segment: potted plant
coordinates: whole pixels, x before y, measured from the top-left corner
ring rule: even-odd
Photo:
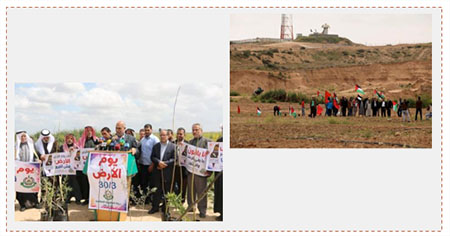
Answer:
[[[41,214],[41,221],[69,221],[68,212],[68,204],[66,200],[71,189],[67,184],[68,180],[66,177],[56,176],[50,177],[43,177],[41,184],[44,193],[42,194],[44,206],[44,210]]]

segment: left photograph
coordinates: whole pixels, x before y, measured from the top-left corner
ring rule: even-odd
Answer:
[[[182,84],[162,82],[142,83],[15,83],[14,93],[15,137],[15,221],[223,221],[223,154],[222,137],[223,89],[221,84],[207,83]]]

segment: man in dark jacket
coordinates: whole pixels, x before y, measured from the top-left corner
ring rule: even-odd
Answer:
[[[422,122],[422,110],[423,104],[421,100],[421,97],[419,96],[417,101],[416,102],[416,110],[415,121],[417,121],[417,118],[419,112],[420,114],[420,119]]]
[[[159,211],[159,207],[160,203],[163,199],[164,195],[169,192],[170,188],[171,180],[175,157],[175,144],[168,141],[168,133],[166,129],[162,129],[160,133],[160,142],[155,145],[152,150],[151,158],[154,165],[156,167],[152,176],[154,185],[157,189],[154,195],[152,203],[152,208],[147,213],[152,214]],[[163,202],[162,210],[165,211],[165,203]]]
[[[181,127],[177,129],[176,139],[175,143],[177,148],[177,156],[176,158],[177,160],[175,164],[175,168],[174,191],[177,195],[181,193],[182,195],[182,202],[186,201],[185,200],[186,193],[187,189],[187,171],[185,167],[179,165],[179,159],[181,155],[183,150],[181,150],[182,145],[188,143],[185,139],[185,129]]]
[[[187,193],[188,197],[188,204],[191,205],[195,202],[207,188],[207,176],[202,176],[190,173],[188,175],[188,189]],[[194,138],[188,142],[194,146],[206,149],[208,148],[208,143],[210,140],[203,137],[202,135],[203,131],[199,123],[195,123],[192,127],[192,131]],[[200,212],[200,218],[206,218],[207,202],[207,197],[205,197],[198,202],[198,208]]]

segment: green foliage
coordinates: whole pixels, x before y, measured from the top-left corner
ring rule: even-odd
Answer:
[[[270,62],[272,61],[268,59],[262,59],[262,62],[265,68],[266,67],[268,69],[278,69],[278,66],[274,63]]]
[[[181,216],[182,215],[186,212],[187,209],[184,206],[182,201],[182,197],[181,194],[178,194],[178,195],[173,192],[170,192],[166,194],[165,197],[167,201],[167,207],[170,208],[175,208]],[[188,219],[185,214],[185,216],[183,216],[182,221],[187,221]]]
[[[230,94],[230,96],[240,96],[239,92],[235,91],[231,91]]]
[[[346,38],[334,36],[316,35],[312,36],[300,36],[295,39],[295,41],[300,42],[322,43],[328,43],[333,44],[342,43],[346,45],[353,45],[353,42],[350,40]]]
[[[274,54],[274,53],[278,53],[279,51],[278,49],[270,48],[272,49],[260,51],[261,55],[265,55],[269,56],[273,58]]]
[[[287,92],[283,89],[278,89],[274,90],[269,90],[258,96],[254,96],[253,95],[252,100],[256,102],[270,103],[283,102],[300,103],[303,98],[304,102],[309,104],[310,100],[307,95],[304,94],[300,92],[296,93],[297,92]]]
[[[45,194],[42,194],[42,197],[45,211],[49,214],[49,217],[51,217],[54,210],[55,211],[60,210],[63,214],[67,213],[64,207],[66,203],[69,193],[72,189],[68,184],[68,178],[60,176],[54,176],[50,177],[42,176],[41,181],[41,188]]]

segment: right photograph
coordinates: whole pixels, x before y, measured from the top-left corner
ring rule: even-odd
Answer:
[[[432,23],[431,14],[369,14],[362,14],[318,14],[231,14],[230,31],[230,148],[432,148]]]

